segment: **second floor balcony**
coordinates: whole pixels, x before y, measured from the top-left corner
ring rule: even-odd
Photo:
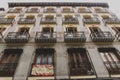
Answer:
[[[104,24],[120,24],[120,19],[116,18],[107,18],[109,19],[104,19],[102,20],[106,23]]]
[[[56,23],[56,18],[47,18],[43,17],[41,20],[41,24],[56,24],[57,22]]]
[[[64,13],[74,13],[74,10],[69,8],[63,8],[61,12]]]
[[[78,12],[81,13],[91,13],[93,12],[89,9],[79,9]]]
[[[83,19],[83,22],[86,24],[100,24],[100,20],[97,18],[89,18],[87,19]]]
[[[74,17],[66,18],[67,17],[63,18],[62,23],[65,24],[79,24],[79,22],[77,18]]]
[[[76,32],[72,33],[68,32],[65,32],[64,35],[64,41],[68,43],[71,42],[69,43],[74,42],[85,42],[86,40],[85,33],[83,32]]]
[[[35,38],[35,42],[40,43],[55,43],[57,40],[57,34],[54,32],[48,33],[50,32],[46,33],[48,32],[37,32]]]
[[[7,36],[5,38],[5,42],[8,43],[24,43],[28,42],[30,36],[29,33],[25,33],[15,32],[9,32]]]
[[[20,9],[9,9],[7,13],[19,13],[23,10]]]
[[[113,42],[115,38],[111,33],[112,32],[101,32],[95,33],[97,32],[92,32],[90,35],[90,36],[92,40],[92,41],[97,42]]]
[[[37,8],[30,8],[32,9],[28,9],[24,12],[29,13],[39,13],[39,9]]]
[[[55,8],[47,8],[42,12],[47,13],[56,13],[56,12]]]
[[[110,12],[106,9],[96,9],[95,12],[98,13],[108,13]]]
[[[35,24],[36,19],[34,18],[20,18],[18,22],[18,24]]]
[[[0,24],[12,24],[14,21],[14,19],[10,18],[0,18]]]

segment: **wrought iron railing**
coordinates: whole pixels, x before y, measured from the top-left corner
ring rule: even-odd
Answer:
[[[56,23],[56,18],[52,19],[48,19],[42,18],[41,20],[41,24],[56,24],[57,22]]]
[[[64,24],[79,24],[79,22],[77,18],[70,18],[68,19],[63,19],[62,22]]]
[[[35,24],[36,19],[34,18],[20,18],[18,22],[18,24]]]
[[[0,76],[3,77],[10,77],[14,76],[15,71],[18,63],[0,63]]]
[[[41,32],[37,32],[35,38],[35,42],[56,42],[57,36],[56,32],[50,33]]]
[[[75,11],[73,10],[63,10],[60,12],[65,13],[73,13]]]
[[[111,18],[107,19],[103,19],[103,20],[105,23],[106,24],[120,24],[120,20],[116,18]]]
[[[39,9],[28,9],[24,12],[29,13],[38,13],[39,11]]]
[[[46,13],[56,13],[56,10],[47,10],[47,9],[42,12]]]
[[[82,62],[84,63],[80,63],[76,68],[75,65],[77,64],[71,63],[69,64],[70,68],[70,76],[85,76],[94,75],[95,74],[93,69],[92,68],[91,64],[88,62]]]
[[[84,10],[78,10],[79,13],[92,13],[92,11],[88,9]]]
[[[96,13],[109,13],[109,11],[105,9],[101,9],[103,10],[95,10]]]
[[[6,38],[5,36],[5,41],[8,42],[27,42],[28,41],[30,36],[29,33],[25,32],[24,33],[16,32],[9,32],[7,36]]]
[[[14,19],[4,18],[0,18],[0,24],[12,24],[14,21]]]
[[[23,10],[11,9],[10,10],[9,9],[7,13],[19,13]]]
[[[83,22],[86,24],[100,24],[100,20],[97,18],[91,18],[89,19],[83,19]]]
[[[85,33],[83,32],[75,32],[73,33],[67,32],[64,33],[64,38],[65,42],[85,42],[86,40]]]
[[[91,39],[96,42],[113,42],[115,38],[111,33],[112,32],[101,32],[95,33],[97,32],[92,32],[90,35]]]
[[[120,61],[108,61],[103,63],[105,64],[105,65],[109,73],[109,74],[113,75],[111,74],[120,74]]]

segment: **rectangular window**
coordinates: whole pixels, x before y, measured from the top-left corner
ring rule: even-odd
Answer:
[[[118,51],[114,48],[99,48],[98,51],[99,51],[102,58],[106,67],[107,67],[109,73],[112,74],[119,74],[120,72],[120,56],[119,51]]]
[[[17,66],[20,56],[23,51],[22,49],[6,49],[5,48],[4,53],[1,58],[0,61],[0,74],[1,72],[0,76],[13,76]]]
[[[30,28],[21,28],[17,31],[21,33],[19,34],[24,34],[29,33]]]
[[[70,68],[70,75],[74,76],[85,75],[93,75],[94,74],[90,63],[89,59],[87,55],[87,51],[83,48],[69,48],[67,49],[68,55],[68,62],[70,65],[69,64]]]
[[[36,53],[34,58],[34,62],[32,66],[32,70],[31,75],[34,76],[53,76],[54,74],[54,49],[50,48],[39,48],[41,49],[36,49]]]
[[[66,30],[66,32],[71,33],[77,32],[77,28],[71,27],[67,27]]]

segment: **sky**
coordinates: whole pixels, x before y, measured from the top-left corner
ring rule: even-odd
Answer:
[[[110,10],[114,13],[119,17],[120,17],[120,8],[119,10],[120,6],[120,0],[0,0],[0,7],[3,7],[7,8],[7,3],[10,2],[24,2],[22,1],[31,2],[107,2],[109,5]]]

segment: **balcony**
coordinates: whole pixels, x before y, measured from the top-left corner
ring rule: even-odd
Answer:
[[[37,8],[31,8],[33,9],[28,9],[24,12],[29,13],[39,13],[39,9]]]
[[[13,24],[14,20],[15,19],[10,18],[12,19],[6,18],[0,18],[0,24]]]
[[[99,9],[94,11],[97,13],[109,13],[109,11],[105,9]]]
[[[18,24],[35,24],[36,19],[34,18],[20,18],[18,22]]]
[[[8,43],[24,43],[28,42],[30,36],[29,33],[25,33],[15,32],[9,32],[7,36],[6,38],[5,36],[5,42]]]
[[[10,11],[9,9],[7,13],[19,13],[23,10],[19,9],[10,9]]]
[[[91,76],[95,75],[93,68],[89,61],[88,54],[87,56],[87,51],[83,48],[69,48],[67,49],[68,55],[68,60],[70,73],[70,77],[74,76],[77,77],[81,77],[79,76],[83,77],[84,75],[84,79],[86,75],[88,79],[90,75]]]
[[[41,20],[41,24],[56,24],[57,22],[56,23],[56,18],[42,18]]]
[[[66,8],[61,11],[63,13],[74,13],[74,10],[72,9]]]
[[[53,33],[48,33],[42,32],[38,32],[36,33],[35,42],[40,43],[55,43],[57,40],[57,36],[55,32]]]
[[[120,19],[116,18],[109,18],[107,19],[103,19],[104,23],[107,24],[120,24]]]
[[[80,9],[79,8],[78,13],[92,13],[92,11],[88,9]]]
[[[56,13],[56,10],[53,8],[48,8],[43,11],[45,13]]]
[[[90,18],[86,19],[83,19],[84,24],[100,24],[100,20],[97,18]]]
[[[65,18],[62,20],[62,24],[79,24],[79,22],[77,18],[71,17],[69,18]]]
[[[0,77],[9,77],[13,76],[15,71],[18,64],[19,63],[0,63]]]
[[[115,38],[110,32],[101,32],[95,33],[97,32],[92,32],[90,35],[90,36],[92,40],[92,41],[97,42],[113,42]]]
[[[85,42],[86,40],[85,33],[83,32],[74,32],[76,33],[65,32],[64,35],[64,41],[68,43],[75,42]]]

